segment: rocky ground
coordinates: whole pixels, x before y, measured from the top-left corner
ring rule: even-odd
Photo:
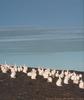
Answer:
[[[17,71],[17,75],[15,79],[11,79],[10,76],[10,72],[3,74],[5,73],[0,72],[0,100],[84,100],[84,89],[81,89],[77,86],[79,85],[74,85],[71,80],[69,83],[71,83],[67,85],[63,84],[64,85],[60,87],[56,86],[56,79],[54,78],[52,83],[48,83],[42,76],[37,76],[37,79],[35,80],[30,79],[30,77],[29,77],[25,74],[21,72],[19,74]],[[83,76],[84,79],[84,72],[78,72],[76,73],[81,73]],[[28,69],[31,70],[31,68]]]

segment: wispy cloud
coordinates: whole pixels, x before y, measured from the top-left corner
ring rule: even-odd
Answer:
[[[8,31],[12,31],[10,32],[15,31],[21,31],[34,32],[40,32],[45,33],[43,32],[48,33],[52,33],[50,32],[55,33],[79,33],[79,32],[83,33],[84,32],[84,28],[82,26],[80,27],[65,27],[51,28],[37,27],[28,26],[24,25],[26,26],[21,26],[17,25],[19,26],[14,26],[4,27],[0,27],[0,32]]]
[[[0,42],[13,42],[18,41],[16,42],[21,41],[29,41],[44,40],[54,40],[52,39],[59,40],[57,39],[62,40],[62,39],[66,40],[64,39],[69,40],[67,39],[71,40],[69,39],[74,40],[72,39],[77,40],[83,40],[84,38],[84,34],[83,27],[79,27],[65,28],[41,28],[43,27],[39,28],[25,26],[23,27],[17,26],[19,27],[15,27],[7,28],[9,27],[4,28],[0,28]]]

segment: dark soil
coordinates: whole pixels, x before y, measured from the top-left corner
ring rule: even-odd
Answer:
[[[36,80],[31,80],[30,77],[29,77],[25,74],[21,72],[19,73],[17,73],[17,78],[13,79],[10,78],[10,72],[9,72],[5,74],[4,75],[1,71],[0,73],[0,100],[84,100],[84,89],[79,89],[78,85],[76,85],[72,84],[72,82],[71,80],[69,85],[64,85],[64,83],[62,87],[60,87],[56,86],[55,81],[56,83],[56,78],[55,80],[54,78],[52,83],[48,83],[45,78],[44,80],[43,77],[39,76],[38,75]],[[83,79],[84,77],[84,72],[76,72],[78,73],[82,73],[83,75]],[[31,70],[31,69],[32,68],[28,69]]]

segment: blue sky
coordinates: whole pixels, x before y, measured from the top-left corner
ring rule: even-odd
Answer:
[[[0,0],[0,27],[3,26],[23,26],[27,25],[25,26],[42,27],[72,27],[76,26],[74,27],[79,27],[83,26],[83,4],[84,4],[83,0]]]
[[[28,64],[32,66],[34,65],[38,66],[39,65],[49,66],[53,66],[57,65],[60,69],[61,66],[66,66],[68,69],[70,65],[70,69],[84,70],[84,33],[82,29],[83,29],[83,14],[84,0],[0,0],[0,63],[3,63],[6,59],[7,63],[13,64],[11,63],[22,64]],[[74,67],[77,66],[79,67]],[[64,68],[66,67],[61,67]]]

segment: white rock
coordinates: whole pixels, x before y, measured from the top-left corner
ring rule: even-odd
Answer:
[[[82,78],[82,74],[79,74],[79,77]]]
[[[43,75],[44,78],[48,78],[48,73],[44,72]]]
[[[74,80],[76,76],[77,75],[72,75],[71,78],[71,80]]]
[[[51,73],[52,76],[54,76],[56,72],[56,70],[52,70]]]
[[[32,69],[32,72],[36,72],[36,70],[34,69]]]
[[[7,73],[7,69],[3,68],[2,71],[2,73]]]
[[[28,69],[28,67],[24,65],[23,68],[22,72],[23,70],[23,73],[27,73]],[[20,69],[21,71],[21,68]]]
[[[50,82],[52,82],[52,78],[50,77],[48,77],[47,81]]]
[[[59,71],[57,71],[55,75],[57,77],[59,77]]]
[[[31,76],[30,77],[33,75],[31,74],[33,73],[29,72],[28,71],[27,76]]]
[[[32,79],[36,79],[36,73],[32,73],[31,78]]]
[[[67,71],[69,70],[65,71],[65,73],[64,73],[66,77],[68,75],[69,71]]]
[[[59,78],[56,83],[57,86],[62,86],[62,80],[59,76]]]
[[[16,73],[14,72],[12,72],[10,76],[12,77],[10,78],[16,78]]]
[[[63,70],[59,76],[62,78],[64,77],[64,72]]]
[[[81,80],[80,79],[79,88],[84,89],[84,82]]]
[[[19,73],[20,71],[21,73],[21,68],[20,67],[17,68]]]
[[[68,80],[69,82],[69,77],[67,76],[65,76],[64,80],[64,84],[69,84],[69,83]]]
[[[42,76],[44,71],[42,70],[40,70],[39,73],[40,76]]]

